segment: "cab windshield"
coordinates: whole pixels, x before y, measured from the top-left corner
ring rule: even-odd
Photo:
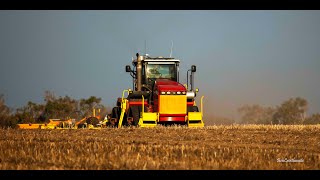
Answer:
[[[147,64],[146,69],[146,79],[147,77],[150,81],[152,78],[152,80],[160,78],[173,80],[176,81],[176,77],[175,64]]]

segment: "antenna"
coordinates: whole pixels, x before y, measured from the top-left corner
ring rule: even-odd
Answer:
[[[170,54],[170,59],[172,56],[173,44],[173,40],[172,42]]]

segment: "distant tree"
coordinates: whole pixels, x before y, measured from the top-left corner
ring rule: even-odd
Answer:
[[[108,112],[112,109],[101,104],[101,99],[94,96],[89,97],[88,99],[84,99],[76,100],[68,96],[61,97],[57,97],[52,91],[45,91],[44,95],[44,99],[45,103],[39,104],[29,101],[24,107],[17,108],[14,114],[10,113],[13,111],[9,107],[5,105],[4,97],[0,93],[0,127],[14,127],[18,123],[42,123],[47,122],[51,119],[66,119],[73,118],[78,120],[84,117],[92,116],[92,112],[94,107],[96,110],[96,115],[100,115],[101,118],[104,118]]]
[[[92,96],[87,99],[81,99],[80,102],[68,96],[63,97],[59,97],[55,96],[53,92],[46,91],[44,97],[45,104],[37,104],[32,102],[28,102],[26,106],[17,109],[15,116],[19,123],[40,123],[47,122],[51,119],[67,119],[71,118],[76,119],[80,119],[86,116],[92,116],[92,111],[93,107],[99,109],[100,109],[100,114],[107,114],[107,109],[101,104],[101,98],[96,98],[98,97]],[[78,104],[80,104],[80,108],[79,110]]]
[[[17,109],[15,115],[15,119],[20,123],[34,123],[39,122],[39,118],[41,114],[42,114],[44,110],[44,106],[43,104],[39,104],[29,101],[26,105],[22,107]]]
[[[4,95],[2,94],[0,94],[0,127],[14,127],[17,123],[16,119],[14,118],[12,114],[12,110],[5,104]]]
[[[5,116],[9,113],[9,109],[5,104],[4,95],[2,94],[0,94],[0,117],[4,117]]]
[[[47,101],[44,107],[44,112],[41,116],[43,117],[41,118],[46,120],[44,121],[48,121],[50,119],[65,119],[72,118],[71,115],[75,112],[77,111],[77,100],[70,98],[72,97],[66,96],[64,97],[54,98],[49,100],[45,100]]]
[[[16,118],[18,123],[35,123],[36,121],[33,116],[31,112],[30,114],[30,111],[29,111],[27,106],[22,106],[24,107],[17,108],[15,115],[15,119]]]
[[[273,114],[275,110],[273,108],[269,107],[263,107],[259,105],[255,104],[256,105],[245,105],[239,108],[238,107],[238,112],[242,115],[241,119],[241,123],[246,124],[269,124],[271,123]]]
[[[314,114],[313,114],[309,117],[305,119],[304,124],[320,124],[320,114],[318,113]]]
[[[46,90],[44,93],[44,101],[47,102],[48,102],[56,100],[56,94],[55,96],[54,92]]]
[[[29,101],[27,105],[27,109],[28,113],[30,113],[31,118],[32,118],[36,121],[38,121],[40,116],[44,110],[44,106],[43,104],[39,104]]]
[[[301,124],[305,121],[306,117],[306,112],[308,107],[308,103],[305,99],[298,97],[295,98],[291,98],[288,100],[282,103],[280,107],[277,107],[276,111],[273,117],[272,122],[275,124]]]
[[[94,96],[91,96],[87,99],[80,99],[80,110],[84,116],[92,116],[93,108],[98,109],[102,110],[101,109],[105,108],[101,103],[102,98],[98,98]]]

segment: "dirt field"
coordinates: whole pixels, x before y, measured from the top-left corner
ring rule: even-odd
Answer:
[[[98,130],[30,130],[0,129],[0,170],[16,170],[25,169],[29,170],[40,169],[50,170],[55,169],[88,169],[99,170],[103,169],[114,170],[124,170],[129,169],[138,170],[142,169],[161,170],[191,170],[200,169],[204,170],[233,169],[239,170],[248,169],[268,170],[279,169],[307,169],[320,170],[320,125],[314,126],[284,126],[250,125],[243,126],[236,125],[234,126],[210,126],[200,129],[191,129],[179,127],[159,127],[151,129],[139,128],[106,129]]]

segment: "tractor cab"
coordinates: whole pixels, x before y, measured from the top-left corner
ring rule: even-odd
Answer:
[[[145,59],[143,63],[142,72],[142,83],[147,85],[152,86],[152,85],[156,79],[166,79],[178,82],[178,78],[179,60],[173,59],[166,59],[162,58],[164,59]]]
[[[160,57],[152,58],[147,55],[145,55],[141,60],[141,83],[142,87],[144,87],[151,88],[156,80],[159,79],[166,79],[177,82],[179,81],[179,66],[180,60],[172,58],[168,58]],[[126,68],[127,73],[128,72],[132,72],[132,76],[134,77],[136,76],[137,68],[137,59],[134,59],[132,63],[134,68],[133,72],[128,65]],[[135,83],[136,78],[133,78],[133,84],[135,90],[136,88],[136,81]]]

